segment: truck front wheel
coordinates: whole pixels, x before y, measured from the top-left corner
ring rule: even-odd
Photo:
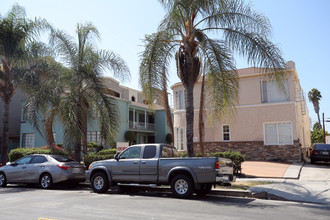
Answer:
[[[172,193],[175,197],[184,199],[187,198],[188,198],[193,194],[194,190],[194,184],[191,178],[188,176],[184,174],[179,174],[181,175],[177,175],[172,179],[171,183],[171,187]]]
[[[101,172],[96,172],[92,177],[91,182],[91,186],[94,192],[98,193],[102,193],[106,192],[109,188],[109,184],[108,179],[105,173]]]

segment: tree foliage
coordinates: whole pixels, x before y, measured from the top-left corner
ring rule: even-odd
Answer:
[[[185,106],[186,110],[186,128],[188,155],[193,157],[193,131],[194,113],[193,92],[194,86],[200,75],[202,63],[206,67],[206,92],[209,96],[208,105],[212,107],[214,116],[221,117],[233,107],[238,102],[238,79],[233,54],[236,52],[246,58],[249,64],[264,68],[272,73],[270,77],[281,83],[285,63],[278,47],[270,41],[270,24],[267,18],[261,14],[256,12],[247,4],[240,0],[159,0],[166,11],[166,15],[159,25],[157,32],[146,36],[144,40],[145,48],[141,54],[140,75],[140,83],[149,101],[154,99],[153,88],[161,89],[164,76],[168,79],[170,62],[173,58],[177,65],[177,74],[186,90]]]

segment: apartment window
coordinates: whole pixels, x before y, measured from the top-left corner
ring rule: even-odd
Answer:
[[[293,144],[292,129],[292,123],[290,122],[280,122],[276,123],[265,123],[264,126],[264,139],[265,145],[289,145]]]
[[[24,106],[23,109],[23,121],[31,120],[32,119],[32,115],[29,107],[28,106]]]
[[[53,137],[56,144],[56,132],[53,132]]]
[[[230,129],[229,125],[223,125],[223,141],[230,141]]]
[[[184,150],[184,146],[185,142],[184,143],[185,137],[185,129],[183,128],[176,128],[175,131],[176,129],[175,142],[175,147],[179,150]]]
[[[180,90],[182,91],[177,91],[176,94],[176,108],[179,109],[184,109],[185,107],[185,97],[186,93],[185,95],[185,90]]]
[[[280,88],[277,82],[275,81],[263,81],[261,82],[262,98],[262,102],[265,103],[279,102],[290,101],[289,86],[288,80],[282,80],[284,88]]]
[[[87,134],[87,141],[89,142],[100,143],[100,132],[94,131],[88,131]]]
[[[30,148],[34,147],[35,137],[34,133],[23,133],[22,142],[22,147],[25,148]]]

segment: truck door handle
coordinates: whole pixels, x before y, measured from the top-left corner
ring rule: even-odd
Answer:
[[[138,164],[138,161],[134,161],[133,164]]]
[[[142,161],[142,164],[146,164],[146,161]]]
[[[22,169],[26,169],[26,167],[22,167]]]
[[[39,167],[43,168],[46,167],[42,165]]]

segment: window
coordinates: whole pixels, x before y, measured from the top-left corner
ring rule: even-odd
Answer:
[[[16,161],[16,164],[20,165],[21,164],[28,164],[30,161],[32,157],[33,156],[29,156],[22,158]]]
[[[140,158],[141,148],[140,146],[135,146],[137,147],[131,147],[127,149],[120,155],[120,159],[133,159]]]
[[[132,103],[133,102],[135,102],[135,97],[133,95],[131,98]]]
[[[230,129],[229,125],[223,125],[223,141],[230,141]]]
[[[261,82],[262,94],[262,102],[265,103],[279,102],[288,101],[290,100],[289,87],[289,85],[288,80],[283,80],[283,84],[284,88],[280,88],[277,82],[275,81],[263,81]]]
[[[94,131],[88,131],[87,134],[87,141],[89,142],[100,143],[100,132]]]
[[[163,146],[161,147],[162,151],[161,154],[161,158],[168,158],[175,157],[179,157],[178,153],[176,149],[170,146]]]
[[[182,91],[177,91],[176,94],[176,108],[179,109],[184,109],[185,107],[185,90],[180,90]]]
[[[156,156],[156,146],[145,146],[143,156],[144,159],[148,159],[153,158]]]
[[[32,112],[30,110],[29,106],[24,106],[23,109],[23,121],[26,121],[32,119]]]
[[[31,164],[36,164],[45,162],[48,160],[43,156],[36,156],[32,159]]]
[[[184,146],[185,142],[184,143],[185,137],[185,129],[183,128],[176,128],[175,143],[176,148],[179,150],[184,150]]]
[[[285,145],[289,144],[289,145],[293,144],[292,129],[292,123],[290,122],[282,122],[278,123],[265,123],[264,126],[264,139],[265,145]]]
[[[22,142],[22,147],[25,148],[30,148],[34,147],[35,136],[34,133],[23,133]]]

